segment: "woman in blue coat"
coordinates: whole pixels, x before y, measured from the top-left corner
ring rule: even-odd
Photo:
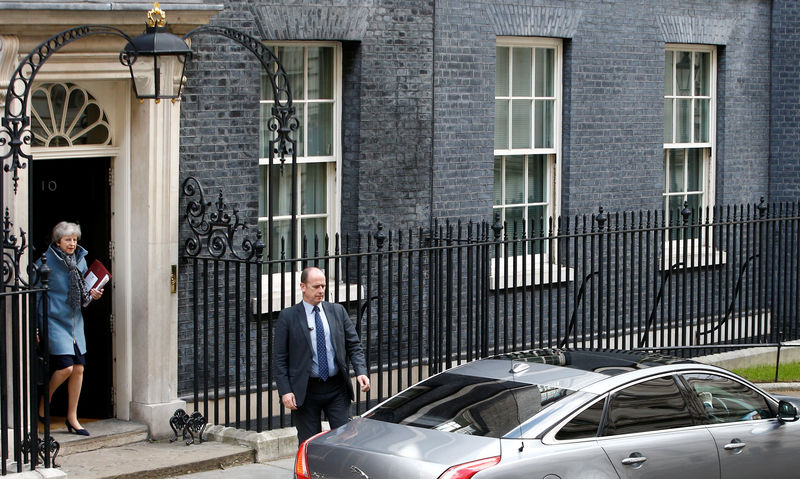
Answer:
[[[49,401],[57,388],[68,380],[68,401],[66,424],[68,431],[76,434],[88,436],[89,432],[80,425],[77,416],[77,406],[82,385],[86,348],[83,317],[81,311],[92,299],[97,300],[103,295],[103,289],[92,289],[87,291],[83,278],[88,268],[85,259],[87,251],[76,243],[81,237],[80,225],[63,221],[53,228],[51,244],[45,254],[50,269],[48,303],[48,329],[50,364]],[[39,410],[40,417],[44,415],[44,405],[42,401]]]

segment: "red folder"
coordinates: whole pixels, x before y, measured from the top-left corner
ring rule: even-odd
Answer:
[[[111,279],[111,275],[103,264],[99,260],[94,260],[92,264],[89,267],[84,277],[87,290],[96,289],[102,289],[105,284]]]

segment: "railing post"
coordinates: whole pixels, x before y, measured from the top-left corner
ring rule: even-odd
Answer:
[[[42,254],[42,263],[39,269],[39,275],[41,279],[41,285],[44,290],[42,293],[42,324],[38,336],[41,358],[42,356],[40,373],[43,385],[43,394],[47,394],[48,390],[49,366],[49,329],[48,325],[49,297],[49,275],[51,270],[47,264],[47,260],[46,255]],[[46,468],[51,468],[51,447],[53,446],[50,434],[50,406],[49,401],[43,401],[44,411],[44,442],[42,446],[44,447],[44,464]],[[38,400],[31,403],[31,408],[36,410],[36,414],[38,417]],[[37,322],[38,325],[38,311],[37,313]],[[38,365],[39,361],[34,361]]]
[[[494,258],[494,265],[495,287],[494,302],[493,339],[494,337],[493,345],[494,347],[493,352],[497,355],[499,347],[499,336],[498,336],[500,312],[499,308],[500,288],[500,264],[502,259],[501,250],[502,233],[505,225],[501,221],[499,213],[495,213],[494,222],[491,227],[494,234],[494,247],[495,251]],[[483,355],[488,355],[488,352]]]

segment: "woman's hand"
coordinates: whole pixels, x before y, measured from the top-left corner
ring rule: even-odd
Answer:
[[[97,300],[101,298],[104,290],[102,289],[98,289],[94,288],[89,291],[89,293],[93,300]]]

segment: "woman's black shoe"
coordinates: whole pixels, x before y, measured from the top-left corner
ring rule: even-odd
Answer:
[[[84,436],[90,436],[90,433],[85,429],[77,429],[72,426],[69,421],[69,420],[64,421],[68,431],[68,432]]]
[[[39,421],[43,424],[45,424],[45,418],[42,416],[38,416]]]

